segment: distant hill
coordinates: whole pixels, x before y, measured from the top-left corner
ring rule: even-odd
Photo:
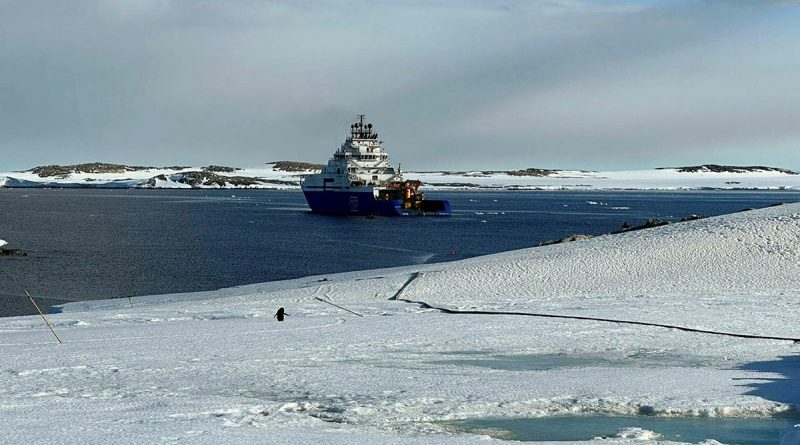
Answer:
[[[658,170],[671,169],[675,169],[680,172],[689,173],[705,172],[722,173],[736,173],[759,172],[779,172],[792,175],[797,175],[798,172],[782,168],[762,166],[737,166],[710,164],[704,164],[697,166],[675,167],[663,167],[657,168]]]
[[[182,170],[190,167],[173,166],[165,167],[139,166],[129,166],[127,165],[96,162],[70,165],[52,165],[38,166],[26,171],[43,178],[50,177],[65,177],[72,174],[88,173],[91,174],[116,173],[121,173],[156,169],[175,170]]]
[[[549,176],[555,174],[559,172],[559,170],[546,169],[536,168],[528,168],[523,170],[507,171],[506,174],[513,176],[532,176],[536,177]]]
[[[418,180],[428,189],[551,190],[800,190],[800,176],[797,172],[783,168],[760,166],[739,166],[704,164],[704,165],[625,171],[598,171],[528,168],[512,170],[430,171],[405,171],[405,179]],[[324,165],[298,161],[274,161],[250,168],[244,168],[215,164],[199,167],[149,167],[97,162],[68,165],[43,165],[21,172],[0,172],[0,188],[230,188],[299,189],[304,178],[321,170]]]

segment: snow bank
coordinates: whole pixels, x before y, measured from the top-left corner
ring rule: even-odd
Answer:
[[[416,271],[421,274],[404,289],[403,297],[459,308],[496,308],[662,322],[747,333],[799,336],[795,308],[800,289],[800,203],[576,242],[504,253],[456,262],[337,274],[205,292],[66,304],[50,321],[66,342],[58,346],[39,317],[0,318],[0,399],[6,443],[59,442],[297,443],[484,443],[493,441],[482,435],[457,434],[444,425],[448,421],[487,417],[526,417],[585,414],[716,417],[765,417],[792,414],[800,402],[796,355],[800,346],[785,341],[741,339],[602,322],[482,315],[449,315],[418,305],[389,300]],[[658,431],[628,429],[613,439],[586,439],[585,444],[658,444]],[[290,316],[280,323],[271,316],[282,306]],[[354,315],[318,300],[332,301],[364,316]]]

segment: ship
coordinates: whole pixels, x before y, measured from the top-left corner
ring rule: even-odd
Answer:
[[[391,166],[388,154],[383,150],[381,141],[373,125],[364,122],[364,114],[358,116],[358,120],[350,126],[349,134],[320,173],[310,175],[303,180],[301,187],[310,208],[315,213],[379,216],[451,216],[451,207],[449,201],[425,199],[424,193],[419,191],[422,182],[415,180],[404,180],[400,166],[396,169]]]

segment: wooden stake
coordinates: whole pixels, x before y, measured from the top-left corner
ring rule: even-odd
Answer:
[[[51,324],[39,307],[36,303],[33,298],[27,290],[23,290],[28,297],[31,302],[44,320],[46,324],[58,341],[60,343],[64,343],[54,330]]]
[[[344,310],[360,317],[363,317],[363,315],[350,310],[341,306],[335,304],[326,300],[322,299],[318,297],[315,297],[315,299],[325,303],[329,304],[338,308]]]

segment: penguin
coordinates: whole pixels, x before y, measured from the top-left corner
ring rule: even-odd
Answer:
[[[277,317],[277,321],[282,321],[284,320],[284,316],[288,316],[290,314],[285,313],[285,311],[283,307],[280,307],[274,316],[276,319]]]

